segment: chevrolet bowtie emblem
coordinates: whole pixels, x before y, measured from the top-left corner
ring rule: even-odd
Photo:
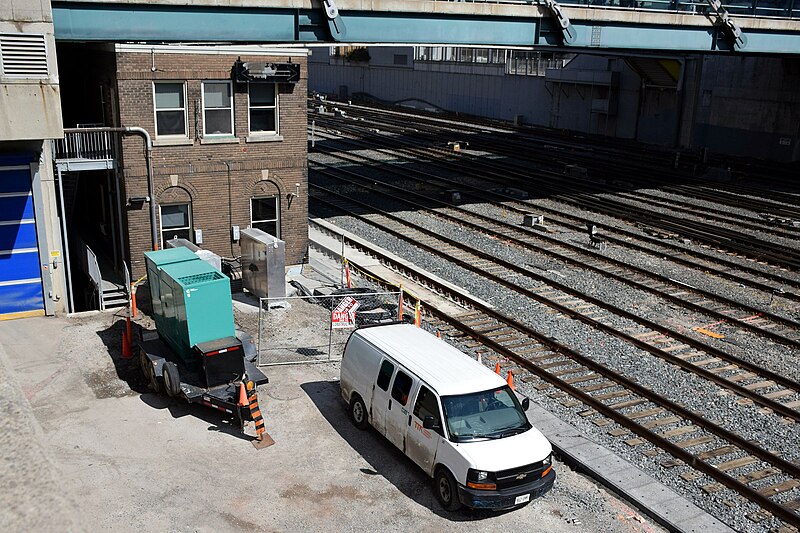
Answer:
[[[521,480],[527,477],[527,473],[521,473],[516,476],[517,481],[518,480]]]

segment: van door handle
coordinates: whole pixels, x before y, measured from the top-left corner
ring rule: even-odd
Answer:
[[[412,418],[410,414],[408,417],[408,426],[411,426]]]
[[[392,401],[390,398],[388,406],[388,410],[391,410],[392,405]]]

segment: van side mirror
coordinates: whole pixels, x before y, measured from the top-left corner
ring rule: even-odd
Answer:
[[[435,430],[440,428],[436,420],[433,416],[428,415],[424,417],[423,422],[423,428],[427,429],[431,429]]]
[[[530,399],[527,397],[523,398],[523,399],[521,404],[524,411],[526,411],[529,409],[530,405]]]

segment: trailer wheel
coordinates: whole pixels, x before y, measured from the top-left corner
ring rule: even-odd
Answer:
[[[166,391],[168,395],[173,397],[179,395],[181,390],[179,373],[177,366],[173,363],[168,361],[163,364],[162,371]]]
[[[367,410],[361,397],[356,394],[353,397],[350,404],[350,416],[352,421],[357,428],[362,430],[368,428],[368,419]]]
[[[147,356],[144,350],[140,350],[140,366],[145,378],[149,383],[156,394],[163,392],[163,387],[161,382],[156,375],[153,364]]]

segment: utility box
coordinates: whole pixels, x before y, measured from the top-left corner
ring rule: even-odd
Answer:
[[[172,248],[185,247],[191,251],[204,261],[216,269],[222,272],[222,262],[220,256],[208,250],[200,248],[197,245],[186,239],[180,238],[176,238],[166,241],[166,248]]]
[[[261,230],[254,228],[249,228],[241,231],[241,254],[243,287],[256,297],[273,299],[286,297],[285,266],[285,242]]]
[[[202,372],[202,361],[198,357],[195,348],[203,343],[235,336],[232,303],[229,279],[185,247],[181,247],[144,253],[152,301],[154,318],[159,335],[175,353],[182,363],[191,369]]]

